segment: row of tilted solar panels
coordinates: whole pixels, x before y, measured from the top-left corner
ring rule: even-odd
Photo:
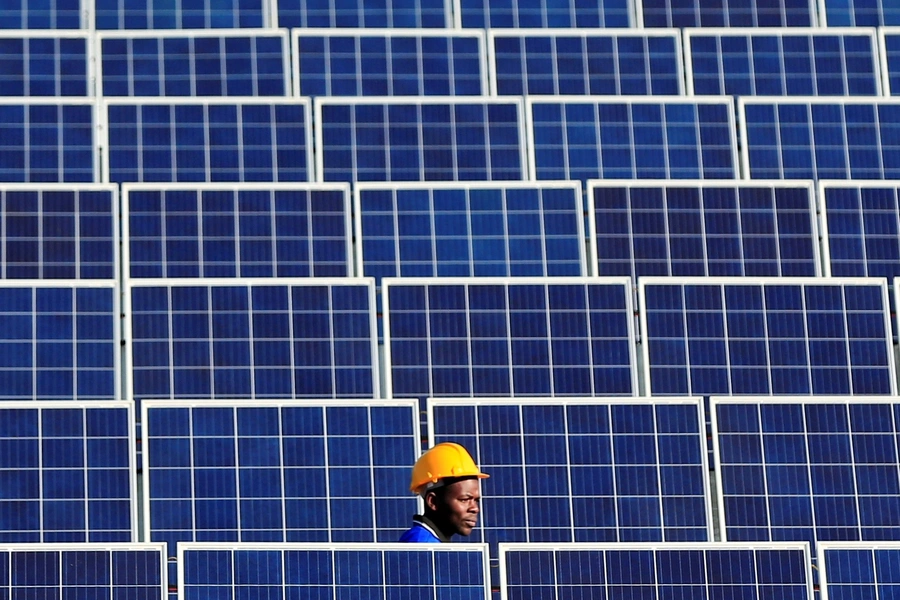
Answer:
[[[499,29],[481,30],[391,29],[387,30],[305,29],[78,32],[74,31],[0,31],[0,83],[6,97],[81,96],[128,97],[181,96],[305,96],[648,95],[817,96],[871,96],[900,94],[900,28],[852,28],[636,29]]]

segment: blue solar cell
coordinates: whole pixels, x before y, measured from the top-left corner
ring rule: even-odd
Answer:
[[[336,600],[342,598],[378,598],[436,600],[451,598],[457,600],[488,600],[491,596],[485,572],[488,559],[483,545],[361,544],[242,544],[238,546],[196,543],[179,546],[179,561],[185,574],[185,583],[179,596],[185,600],[199,600],[213,596],[223,600],[244,598],[248,590],[281,598],[314,597],[323,600]]]
[[[831,27],[840,26],[895,26],[900,25],[900,6],[892,0],[819,0],[819,14],[823,24]]]
[[[81,20],[84,10],[82,6],[82,0],[56,0],[52,2],[9,2],[0,7],[0,29],[12,29],[16,30],[31,29],[72,30],[80,29],[84,26]]]
[[[88,183],[97,181],[97,166],[95,136],[94,100],[86,98],[47,99],[35,98],[0,98],[0,138],[3,144],[0,154],[0,182],[79,182]]]
[[[883,83],[885,90],[885,95],[889,95],[896,96],[900,95],[900,27],[883,27],[878,29],[878,33],[882,58],[881,62]]]
[[[816,96],[881,95],[878,49],[874,29],[841,29],[770,29],[723,30],[691,29],[685,31],[688,77],[688,93],[701,95]]]
[[[711,401],[716,462],[719,473],[720,507],[723,540],[732,541],[807,541],[814,547],[818,541],[875,540],[897,540],[900,532],[896,516],[900,510],[900,477],[897,448],[900,407],[895,398],[845,396],[840,397],[810,398],[789,397],[746,400],[714,397]]]
[[[450,25],[449,8],[445,0],[385,0],[375,3],[362,0],[279,0],[277,4],[278,26],[290,28],[445,28]]]
[[[134,182],[243,182],[310,181],[312,156],[310,110],[309,99],[295,98],[276,100],[245,98],[237,100],[206,98],[186,98],[175,101],[163,98],[144,98],[140,100],[109,100],[105,102],[106,131],[104,161],[106,181],[115,183]]]
[[[134,477],[134,456],[133,413],[131,404],[118,402],[6,402],[0,403],[0,471],[2,479],[3,499],[0,503],[0,543],[41,542],[51,544],[70,542],[130,542],[136,539],[136,489]]]
[[[317,29],[301,30],[293,30],[293,54],[294,94],[300,96],[427,96],[480,95],[488,92],[484,63],[484,33],[479,31],[454,31],[427,29],[409,30],[402,29],[379,32],[354,30],[332,31]]]
[[[116,187],[102,184],[26,184],[22,185],[0,185],[0,203],[3,207],[0,217],[0,228],[4,233],[0,247],[0,279],[116,279],[118,272],[118,196]]]
[[[118,295],[115,281],[21,280],[0,282],[0,400],[119,400],[119,324]]]
[[[127,184],[123,186],[124,259],[128,275],[135,278],[184,277],[346,277],[351,275],[350,189],[346,184],[202,184],[187,186],[180,184]]]
[[[900,587],[900,542],[820,542],[818,546],[818,569],[823,600],[850,600],[854,598],[868,598],[872,600],[886,600],[895,597]]]
[[[521,180],[526,176],[524,132],[521,99],[484,97],[343,99],[342,98],[316,98],[316,115],[317,181],[348,181]]]
[[[126,353],[134,400],[169,398],[379,398],[373,280],[369,279],[284,278],[280,279],[206,279],[199,280],[127,281],[125,315],[129,315]]]
[[[417,408],[413,401],[331,402],[298,401],[277,403],[256,401],[201,402],[149,401],[143,403],[145,494],[145,538],[168,543],[168,556],[176,556],[176,542],[195,541],[248,542],[382,542],[398,540],[417,508],[416,497],[408,492],[409,470],[420,450]]]
[[[282,96],[290,94],[289,71],[289,45],[287,32],[282,30],[195,30],[187,32],[102,32],[98,34],[100,92],[105,96]]]
[[[637,394],[634,349],[632,295],[630,282],[623,278],[524,278],[512,279],[490,278],[446,279],[389,278],[382,281],[384,309],[384,346],[388,397],[423,398],[434,396],[457,397],[515,396],[627,396]]]
[[[615,182],[591,180],[588,189],[589,213],[592,217],[590,237],[596,245],[596,274],[608,276],[628,275],[634,279],[647,276],[820,276],[815,195],[810,182],[765,183],[745,181],[723,183],[708,181]]]
[[[809,565],[809,547],[796,544],[664,544],[531,544],[501,544],[501,567],[507,600],[536,600],[548,598],[715,598],[723,600],[764,600],[771,597],[789,600],[808,600],[814,597]]]
[[[874,279],[774,278],[713,278],[679,279],[650,277],[639,280],[645,380],[652,395],[762,395],[891,394],[896,393],[886,282]]]
[[[453,0],[457,26],[469,28],[562,28],[566,27],[589,28],[626,28],[634,26],[634,12],[631,0],[579,0],[562,2],[558,0],[531,0],[516,2],[512,0]]]
[[[502,95],[679,95],[684,93],[680,36],[678,31],[606,31],[575,29],[569,30],[493,30],[488,32],[489,40],[492,89]]]
[[[777,2],[771,2],[767,0],[637,0],[637,19],[639,27],[811,27],[817,26],[817,13],[814,0],[784,0]]]
[[[738,171],[733,107],[731,98],[665,100],[643,97],[612,98],[568,96],[543,99],[532,97],[526,99],[530,130],[532,134],[531,173],[538,179],[576,179],[584,181],[595,178],[614,179],[734,179]]]
[[[378,287],[383,277],[406,276],[587,276],[580,186],[576,182],[520,183],[511,182],[472,184],[358,184],[355,189],[356,236],[359,259],[364,275],[374,277]]]
[[[744,174],[750,178],[773,179],[900,179],[900,99],[870,99],[847,97],[838,99],[792,98],[781,99],[740,97],[739,104],[743,150]]]
[[[20,32],[14,33],[0,33],[0,88],[5,97],[21,96],[26,97],[51,96],[93,96],[92,84],[89,78],[89,66],[92,59],[92,51],[88,33],[70,32],[63,33],[51,32]],[[2,23],[2,9],[0,9],[0,23]]]
[[[263,0],[203,0],[186,3],[175,3],[168,0],[93,0],[96,30],[167,29],[245,28],[258,28],[268,26],[268,3]]]

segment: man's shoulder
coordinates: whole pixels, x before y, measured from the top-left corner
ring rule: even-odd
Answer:
[[[424,543],[440,543],[441,540],[426,526],[419,522],[415,522],[411,528],[404,532],[399,541],[401,542]]]

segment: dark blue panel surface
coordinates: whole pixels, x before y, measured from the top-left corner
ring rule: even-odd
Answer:
[[[0,403],[0,468],[3,496],[0,506],[0,543],[41,542],[51,544],[65,542],[130,542],[136,539],[136,524],[133,520],[136,498],[132,475],[134,446],[133,437],[133,414],[129,404],[104,402],[84,403],[64,402],[14,403]]]
[[[0,6],[0,29],[67,29],[71,30],[80,29],[83,25],[81,20],[84,8],[82,0],[57,0],[53,2],[8,2]]]
[[[360,33],[319,30],[295,30],[293,34],[297,51],[294,62],[295,90],[299,96],[430,96],[481,95],[487,93],[483,44],[483,35],[479,32],[438,32],[423,30],[406,33],[402,30],[378,33],[369,30]]]
[[[442,28],[450,26],[447,0],[382,0],[378,2],[366,2],[362,0],[279,0],[277,7],[278,26],[292,28]]]
[[[132,280],[126,293],[126,314],[130,316],[129,370],[132,380],[132,397],[136,400],[155,398],[378,398],[377,363],[375,343],[374,282],[370,279],[288,279],[277,280],[183,280],[158,282]]]
[[[847,29],[834,31],[818,30],[799,33],[786,29],[779,33],[768,31],[762,34],[750,29],[741,32],[725,30],[714,32],[696,30],[686,33],[689,77],[688,89],[698,95],[817,96],[880,95],[880,73],[877,43],[874,30],[854,31]]]
[[[356,212],[361,232],[356,244],[361,244],[363,275],[375,277],[377,286],[383,277],[402,276],[586,276],[581,194],[577,183],[507,184],[438,185],[399,184],[391,187],[374,184],[359,184],[356,190],[357,201]]]
[[[563,396],[635,395],[637,391],[634,367],[632,292],[629,281],[621,278],[490,279],[482,278],[452,280],[399,278],[383,280],[385,356],[389,397],[396,397]]]
[[[262,32],[247,31],[237,34],[214,34],[201,32],[169,33],[152,36],[109,34],[99,36],[101,75],[99,85],[103,96],[282,96],[290,94],[288,37],[286,31],[269,31]]]
[[[345,277],[351,274],[349,188],[338,184],[247,185],[236,186],[125,186],[123,202],[126,231],[127,272],[130,277],[306,277],[310,276]]]
[[[839,26],[900,26],[900,6],[892,0],[819,0],[824,9],[821,19],[830,27]]]
[[[308,99],[227,102],[214,103],[209,99],[178,101],[141,101],[113,100],[106,104],[107,128],[106,179],[113,183],[136,182],[250,182],[307,181],[311,179],[309,137],[310,117]]]
[[[0,37],[0,88],[4,97],[21,96],[26,97],[49,96],[87,96],[94,93],[88,75],[91,52],[87,35],[75,33],[56,35],[25,35],[21,34]],[[0,25],[4,19],[0,9]]]
[[[872,279],[785,279],[771,278],[754,281],[734,278],[668,280],[660,278],[645,278],[638,282],[642,315],[645,371],[651,395],[780,395],[895,394],[892,346],[885,282]]]
[[[114,280],[118,275],[118,199],[116,189],[108,185],[59,185],[0,185],[0,228],[4,233],[0,247],[0,279],[101,279]]]
[[[628,0],[578,0],[572,1],[550,0],[531,0],[519,2],[511,0],[452,0],[457,24],[462,27],[473,28],[547,28],[568,27],[591,28],[625,28],[633,26],[634,20],[632,2]]]
[[[492,47],[492,74],[496,94],[507,95],[678,95],[684,92],[680,38],[676,32],[657,33],[603,32],[595,30],[574,30],[570,33],[513,32],[489,32],[489,42]]]
[[[806,541],[813,545],[820,541],[867,540],[898,540],[900,529],[896,516],[900,510],[900,478],[897,449],[900,408],[895,399],[845,397],[817,399],[783,398],[751,402],[722,398],[712,399],[713,428],[720,490],[723,539],[730,541]]]
[[[751,182],[720,184],[712,182],[668,182],[615,184],[593,181],[588,184],[593,219],[592,237],[597,249],[596,273],[603,275],[626,275],[636,279],[645,276],[820,276],[815,198],[809,183],[759,184]]]
[[[817,26],[817,14],[814,0],[784,0],[777,2],[771,2],[767,0],[637,0],[637,21],[644,27],[809,27]]]
[[[886,95],[900,96],[900,29],[894,28],[885,28],[878,31],[879,35],[882,39],[882,49],[883,83]],[[898,22],[900,22],[900,14],[898,14]]]
[[[466,99],[457,97],[445,99],[405,99],[353,100],[317,98],[316,115],[317,119],[316,140],[319,181],[403,181],[516,180],[525,178],[523,117],[521,100],[488,98]]]
[[[874,600],[887,600],[894,597],[900,587],[900,543],[823,542],[818,545],[818,568],[823,586],[823,598],[826,592],[828,600],[850,600],[856,598],[868,598]]]
[[[267,3],[263,0],[194,0],[184,3],[177,3],[166,0],[94,0],[94,11],[96,28],[103,30],[146,29],[195,29],[218,28],[263,27],[267,25]]]
[[[613,179],[734,179],[738,171],[732,100],[727,98],[680,100],[659,100],[636,97],[623,99],[573,98],[527,99],[533,143],[533,175],[538,179],[576,179],[584,181],[594,178]]]

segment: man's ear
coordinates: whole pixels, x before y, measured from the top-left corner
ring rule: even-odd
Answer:
[[[424,503],[426,508],[432,511],[436,511],[438,506],[438,502],[437,493],[434,491],[428,491],[423,498]]]

